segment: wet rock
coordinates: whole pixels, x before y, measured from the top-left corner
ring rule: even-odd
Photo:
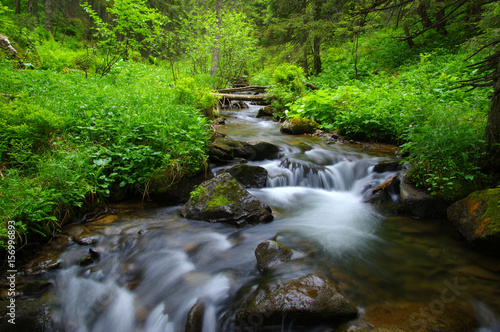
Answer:
[[[209,144],[209,161],[218,164],[226,164],[237,158],[242,158],[248,160],[255,161],[267,159],[276,159],[279,153],[279,147],[273,144],[265,142],[260,142],[251,144],[246,142],[238,141],[225,137],[217,137],[213,142]]]
[[[263,222],[269,222],[273,220],[271,208],[252,195],[228,173],[224,173],[214,178],[203,183],[197,188],[192,197],[180,210],[181,215],[186,218],[211,222],[222,222],[230,224],[237,227],[242,227]]]
[[[279,242],[271,240],[266,240],[258,245],[255,251],[255,255],[257,260],[257,267],[261,273],[269,270],[274,266],[286,261],[291,260],[296,252]]]
[[[44,272],[60,268],[61,264],[61,261],[55,253],[50,252],[46,251],[48,252],[44,252],[36,258],[25,265],[25,273],[28,275],[34,275],[44,273]]]
[[[93,263],[94,261],[94,259],[89,255],[88,255],[81,258],[78,263],[81,266],[87,266]]]
[[[202,332],[203,330],[203,319],[205,310],[205,306],[204,305],[201,301],[197,301],[193,306],[188,313],[185,326],[185,332]]]
[[[394,161],[390,161],[392,162],[384,162],[376,164],[373,168],[373,172],[378,173],[390,172],[394,172],[402,170],[402,166],[400,162]]]
[[[445,201],[428,193],[427,191],[419,189],[414,186],[407,181],[407,170],[401,172],[399,176],[400,182],[400,197],[403,210],[409,215],[415,218],[422,218],[441,217],[446,216],[446,212],[448,205]]]
[[[261,107],[258,111],[258,115],[257,113],[256,118],[260,118],[267,117],[274,118],[274,114],[275,108],[271,106],[266,106],[262,108]]]
[[[238,328],[242,324],[255,326],[256,320],[263,325],[267,325],[289,323],[293,322],[294,326],[300,325],[305,326],[321,324],[333,324],[357,317],[358,311],[353,304],[337,287],[334,283],[325,276],[320,274],[310,274],[303,277],[285,280],[281,279],[259,286],[255,291],[247,293],[244,297],[236,302],[233,307],[224,317],[226,328],[230,329],[233,327]]]
[[[254,154],[252,159],[248,159],[251,160],[258,161],[268,159],[274,159],[278,158],[279,152],[280,151],[279,147],[271,143],[265,142],[256,142],[258,143],[250,144],[250,145],[254,151]]]
[[[247,188],[261,188],[265,187],[267,179],[268,172],[265,168],[258,166],[252,166],[244,164],[240,164],[233,167],[226,171],[230,174],[242,185]]]
[[[280,131],[287,134],[297,135],[306,134],[313,134],[319,126],[318,123],[313,120],[305,119],[297,119],[293,118],[285,121],[281,126]]]
[[[216,163],[226,163],[236,158],[251,158],[255,152],[248,143],[239,141],[233,140],[227,137],[217,137],[213,142],[209,144],[209,161]]]
[[[62,233],[67,235],[71,237],[73,240],[75,242],[82,245],[87,245],[94,244],[98,242],[98,238],[95,236],[90,235],[88,229],[82,226],[78,225],[69,225],[62,230]]]
[[[35,300],[27,300],[15,299],[15,315],[14,317],[8,307],[10,304],[10,300],[0,301],[0,315],[2,318],[0,321],[0,331],[23,332],[29,331],[38,332],[45,332],[56,331],[52,318],[48,309],[41,301]],[[8,323],[11,318],[15,317],[15,324]]]
[[[500,254],[500,188],[478,191],[474,192],[465,198],[455,203],[448,208],[447,214],[448,218],[454,226],[467,240],[472,246],[480,250],[495,254]]]
[[[183,176],[179,179],[172,178],[172,174],[176,174],[169,169],[162,169],[155,171],[150,181],[149,191],[149,195],[154,201],[161,202],[164,204],[171,205],[187,202],[189,200],[191,191],[197,186],[203,182],[214,177],[213,172],[207,168],[191,176]]]
[[[399,196],[400,188],[400,181],[397,176],[393,176],[377,187],[371,190],[367,191],[363,198],[363,202],[375,204],[382,204],[397,201]]]

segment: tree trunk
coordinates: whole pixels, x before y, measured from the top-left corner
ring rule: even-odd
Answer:
[[[309,74],[308,51],[308,45],[306,44],[303,48],[303,66],[304,72],[306,76],[307,78]]]
[[[220,53],[220,47],[219,49],[220,44],[219,40],[220,38],[219,29],[221,28],[222,22],[221,9],[222,11],[222,0],[217,0],[216,13],[218,19],[217,26],[216,42],[215,45],[213,52],[212,62],[211,73],[210,73],[213,78],[217,75],[219,65]]]
[[[500,176],[500,167],[499,169],[500,161],[500,77],[497,76],[492,99],[488,116],[484,139],[486,143],[487,161],[488,167],[495,176]],[[500,60],[497,68],[497,72],[500,73]]]
[[[420,1],[417,9],[417,13],[421,20],[422,24],[424,28],[428,28],[432,26],[433,24],[429,17],[427,13],[427,5],[424,1]]]
[[[15,14],[17,15],[21,14],[21,0],[16,0],[15,3]]]
[[[437,0],[438,7],[438,11],[436,13],[436,26],[435,28],[437,33],[442,34],[440,35],[446,36],[448,33],[446,29],[445,8],[444,0]]]
[[[34,17],[35,17],[37,22],[39,21],[38,4],[38,0],[28,0],[28,13],[29,13]]]
[[[321,39],[318,35],[314,37],[313,46],[313,58],[314,64],[313,62],[315,76],[321,73],[322,69],[322,64],[320,54]]]
[[[45,12],[45,22],[44,22],[46,30],[52,33],[53,31],[53,23],[54,11],[54,7],[53,0],[45,0],[44,8]]]
[[[404,31],[406,36],[406,40],[410,49],[413,49],[411,48],[415,47],[415,43],[414,43],[412,38],[411,38],[409,30],[408,25],[405,25],[404,27]]]

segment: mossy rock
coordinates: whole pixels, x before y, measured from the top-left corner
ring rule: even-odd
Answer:
[[[455,203],[448,208],[447,213],[448,218],[451,222],[472,246],[480,250],[495,254],[500,255],[500,188],[478,191],[474,192],[465,198]]]
[[[192,197],[180,210],[181,215],[186,218],[211,222],[222,222],[230,224],[237,227],[241,227],[264,222],[269,222],[273,220],[271,208],[252,195],[228,173],[223,173],[215,178],[204,182],[193,192]]]
[[[280,131],[284,133],[295,135],[307,134],[311,134],[315,132],[319,125],[318,123],[313,120],[307,119],[299,119],[293,118],[285,121],[282,125]]]
[[[238,329],[238,324],[251,323],[257,320],[264,325],[278,325],[291,323],[295,326],[308,326],[322,324],[336,324],[357,317],[358,311],[354,305],[338,288],[332,281],[322,274],[310,274],[296,279],[279,279],[259,286],[255,291],[246,293],[242,299],[238,300],[223,318],[226,326],[236,325],[234,330]]]

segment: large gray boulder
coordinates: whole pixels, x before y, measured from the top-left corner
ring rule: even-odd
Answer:
[[[467,240],[472,246],[480,250],[495,254],[500,254],[500,188],[496,188],[473,192],[465,198],[455,203],[448,208],[447,213],[448,218],[454,226]]]
[[[298,325],[306,326],[322,324],[334,324],[357,317],[358,311],[354,305],[337,287],[332,281],[322,274],[310,274],[296,279],[281,279],[259,286],[255,291],[248,293],[241,299],[237,301],[224,317],[224,330],[234,330],[245,324],[251,326],[264,325],[281,325],[285,323],[293,323],[294,327]]]
[[[191,198],[180,210],[181,215],[186,218],[211,222],[222,222],[230,224],[237,227],[243,227],[264,222],[269,222],[273,220],[272,212],[270,207],[252,195],[228,173],[223,173],[215,178],[202,183],[192,194]]]

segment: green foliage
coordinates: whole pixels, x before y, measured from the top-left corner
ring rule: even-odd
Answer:
[[[410,153],[407,159],[412,165],[409,178],[417,185],[427,189],[433,194],[438,195],[451,203],[467,196],[471,192],[484,185],[485,177],[480,171],[479,163],[484,154],[484,143],[482,139],[486,120],[478,113],[457,109],[453,112],[448,112],[445,108],[429,114],[426,120],[419,124],[412,126],[406,135],[406,142],[403,146],[405,152]]]
[[[128,59],[131,52],[147,48],[153,48],[159,46],[167,35],[162,33],[161,26],[165,22],[166,18],[154,9],[148,7],[145,0],[114,0],[113,5],[106,8],[111,18],[111,23],[104,22],[98,14],[86,0],[81,7],[87,12],[93,21],[95,26],[95,32],[94,36],[97,40],[96,46],[102,52],[103,60],[101,64],[95,71],[103,75],[108,74],[113,66],[122,59]]]
[[[207,192],[207,190],[206,188],[201,186],[197,186],[190,194],[190,199],[194,201],[199,201],[202,196]]]
[[[275,69],[272,76],[272,86],[268,91],[270,96],[274,97],[273,106],[279,111],[284,111],[288,105],[305,94],[305,84],[304,86],[305,78],[302,68],[292,64],[285,63]]]
[[[33,168],[38,161],[38,155],[43,153],[49,146],[51,141],[56,134],[60,133],[62,129],[63,121],[61,117],[36,105],[32,105],[27,98],[18,98],[13,101],[8,101],[0,103],[0,163],[23,168]]]
[[[157,169],[175,165],[176,176],[197,174],[205,164],[208,135],[208,123],[197,108],[206,102],[195,91],[208,91],[209,81],[184,78],[178,87],[174,86],[165,68],[128,62],[121,62],[115,65],[120,75],[109,74],[102,78],[91,76],[87,80],[81,72],[61,73],[35,70],[29,71],[15,70],[4,76],[10,70],[0,67],[0,90],[23,96],[30,94],[31,98],[21,97],[1,104],[0,120],[2,140],[2,158],[1,162],[6,180],[0,182],[0,204],[4,209],[0,215],[3,220],[15,220],[19,225],[19,236],[38,234],[49,234],[67,220],[77,217],[81,210],[103,202],[116,190],[145,192],[150,179]]]

